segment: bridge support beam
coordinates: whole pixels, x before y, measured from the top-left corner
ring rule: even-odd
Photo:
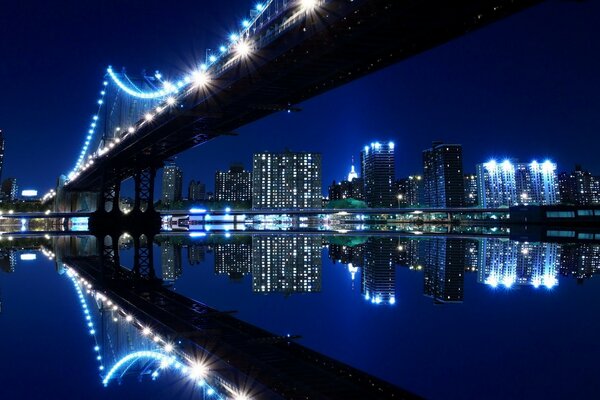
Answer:
[[[134,243],[134,262],[133,269],[134,277],[139,280],[147,280],[151,281],[156,280],[155,270],[154,269],[153,246],[153,235],[141,234],[143,235],[137,235],[133,237]]]

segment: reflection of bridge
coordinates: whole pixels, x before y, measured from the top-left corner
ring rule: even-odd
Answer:
[[[57,262],[64,264],[71,275],[92,294],[100,307],[113,309],[118,318],[124,319],[137,329],[139,335],[151,337],[153,342],[160,345],[160,353],[177,355],[179,361],[189,374],[198,374],[213,387],[230,394],[227,398],[340,398],[413,398],[414,396],[380,380],[294,343],[292,337],[281,337],[241,321],[226,313],[218,311],[167,289],[154,275],[152,264],[152,242],[143,237],[134,240],[134,268],[130,270],[120,266],[118,254],[118,240],[83,239],[74,237],[56,238]],[[165,363],[170,360],[156,355],[155,359]],[[96,334],[94,327],[90,324],[90,334]]]
[[[386,0],[269,0],[256,8],[242,30],[235,33],[195,71],[171,82],[166,82],[160,74],[150,77],[133,78],[109,68],[105,84],[102,89],[98,113],[94,115],[76,166],[65,181],[65,186],[57,191],[56,206],[60,211],[98,210],[92,224],[100,228],[109,228],[117,221],[156,226],[158,222],[153,210],[154,180],[156,170],[167,158],[222,135],[231,134],[240,127],[275,112],[294,110],[294,105],[517,11],[540,0],[466,0],[451,2],[440,0],[405,2]],[[125,217],[117,210],[121,180],[134,177],[135,197],[133,212]],[[97,138],[97,150],[92,150]],[[148,214],[143,219],[142,210]]]

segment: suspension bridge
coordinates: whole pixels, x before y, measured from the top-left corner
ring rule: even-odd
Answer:
[[[83,144],[72,169],[61,177],[59,187],[45,199],[53,199],[56,212],[93,211],[91,225],[97,230],[108,230],[117,225],[145,226],[158,228],[160,220],[153,207],[155,171],[176,154],[224,135],[232,135],[241,127],[273,113],[296,111],[299,103],[440,44],[539,2],[541,0],[464,0],[451,2],[440,0],[415,1],[377,0],[268,0],[255,6],[241,23],[241,27],[214,47],[198,65],[197,69],[177,77],[167,77],[158,72],[133,76],[116,67],[108,67],[100,88],[96,109],[85,132]],[[133,211],[126,216],[118,210],[121,182],[130,178],[134,179],[135,195]]]

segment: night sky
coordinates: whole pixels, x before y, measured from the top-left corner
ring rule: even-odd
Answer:
[[[464,144],[465,171],[474,172],[475,164],[493,157],[514,157],[525,161],[550,158],[559,163],[559,170],[573,169],[575,162],[600,175],[600,160],[597,156],[600,139],[600,51],[600,1],[575,2],[552,0],[302,104],[300,113],[274,115],[239,130],[240,136],[221,138],[180,155],[177,161],[184,169],[184,179],[202,179],[212,190],[215,170],[227,168],[230,162],[242,162],[249,168],[253,151],[290,149],[323,152],[324,186],[347,175],[351,157],[372,140],[394,140],[397,145],[397,171],[400,176],[422,171],[421,152],[435,139]],[[0,127],[6,134],[6,161],[2,179],[14,175],[22,188],[36,188],[44,192],[53,186],[57,176],[70,170],[81,147],[107,65],[126,68],[131,72],[160,70],[166,76],[178,76],[197,63],[207,47],[215,48],[247,13],[253,4],[247,0],[215,1],[180,0],[176,2],[119,0],[54,2],[25,0],[5,2],[0,12]]]

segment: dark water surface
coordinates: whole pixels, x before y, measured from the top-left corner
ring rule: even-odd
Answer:
[[[280,335],[300,335],[296,342],[427,398],[595,398],[599,392],[597,358],[600,353],[600,278],[600,245],[513,242],[507,239],[487,238],[301,235],[228,235],[157,236],[153,254],[157,272],[172,290],[220,310],[236,310],[235,317]],[[126,371],[118,371],[104,387],[103,380],[114,365],[128,354],[162,348],[126,321],[125,316],[99,312],[98,303],[62,264],[58,240],[41,238],[27,242],[17,238],[12,242],[2,241],[0,284],[0,393],[2,398],[217,398],[228,393],[212,393],[209,386],[200,387],[172,364],[169,368],[139,362]],[[128,266],[134,262],[130,239],[122,238],[121,264]],[[79,248],[68,251],[87,251],[84,237]],[[60,262],[46,257],[56,255]]]

